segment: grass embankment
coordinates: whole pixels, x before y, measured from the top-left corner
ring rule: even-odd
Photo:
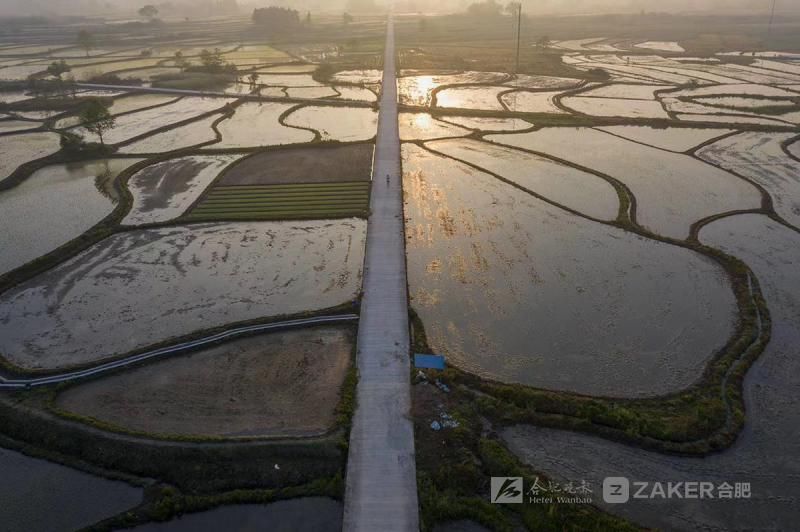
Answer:
[[[195,208],[183,218],[188,221],[244,219],[271,220],[321,217],[362,217],[368,215],[370,182],[361,182],[319,183],[275,185],[221,186],[212,189]]]
[[[499,426],[526,423],[585,432],[662,452],[696,455],[703,455],[721,450],[732,444],[744,424],[745,415],[742,394],[742,382],[748,369],[767,345],[770,335],[769,313],[756,281],[752,279],[750,272],[743,263],[718,251],[701,246],[704,254],[715,256],[731,277],[740,312],[736,333],[726,346],[716,354],[697,383],[686,390],[662,397],[639,399],[596,398],[569,393],[537,389],[517,384],[508,384],[486,380],[454,368],[443,371],[442,380],[460,391],[466,401],[476,404],[481,414]],[[416,349],[430,352],[421,321],[412,314]]]
[[[481,419],[482,413],[479,405],[461,390],[455,390],[445,393],[429,383],[418,383],[412,389],[418,488],[421,512],[421,528],[426,531],[443,522],[464,519],[475,521],[495,531],[509,531],[523,529],[534,531],[590,530],[599,531],[626,531],[639,529],[623,520],[604,513],[591,505],[558,502],[497,505],[490,503],[490,480],[492,476],[505,476],[524,477],[527,490],[537,475],[541,484],[547,485],[546,478],[521,462],[507,450],[492,432],[487,431]],[[439,418],[444,411],[460,423],[458,427],[435,431],[430,428],[431,421]],[[599,486],[592,486],[595,499],[599,497]],[[440,376],[439,372],[431,371],[430,380]],[[558,495],[552,491],[539,496]]]

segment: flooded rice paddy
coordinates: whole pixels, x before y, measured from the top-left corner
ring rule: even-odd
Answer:
[[[5,136],[0,138],[2,145],[2,157],[0,157],[0,183],[22,164],[48,156],[60,150],[60,136],[56,134],[47,132],[38,132]]]
[[[322,107],[306,106],[298,109],[286,117],[285,124],[318,131],[323,140],[333,140],[345,142],[361,141],[373,138],[377,133],[378,111],[368,108]]]
[[[438,120],[427,113],[400,113],[398,118],[400,135],[401,141],[422,140],[427,140],[439,138],[466,136],[472,133],[471,131],[457,125],[451,124]]]
[[[133,528],[132,532],[216,532],[220,530],[234,530],[238,532],[262,532],[267,522],[270,532],[340,532],[342,528],[343,506],[341,502],[321,497],[308,497],[281,501],[265,505],[236,505],[226,506],[203,512],[184,515],[178,519],[161,523],[152,523]]]
[[[330,221],[227,223],[202,224],[125,232],[110,237],[55,268],[4,293],[0,299],[0,350],[9,361],[27,368],[55,368],[88,363],[190,333],[245,320],[332,307],[352,300],[360,291],[366,224],[362,219]]]
[[[120,151],[124,153],[135,154],[146,154],[167,152],[186,148],[216,141],[217,137],[213,127],[214,122],[220,119],[223,115],[212,115],[206,118],[172,129],[146,137],[123,147]]]
[[[669,118],[661,103],[656,101],[603,98],[575,97],[569,96],[561,100],[562,105],[577,112],[591,116],[608,117],[615,117],[664,119]]]
[[[735,210],[760,208],[761,196],[756,188],[729,173],[685,155],[672,153],[628,141],[600,131],[584,128],[546,128],[532,133],[500,135],[490,135],[489,139],[498,143],[531,150],[572,162],[616,178],[629,187],[637,201],[637,219],[643,226],[660,235],[680,239],[688,237],[692,224],[706,217]],[[619,153],[625,153],[626,157],[619,157]]]
[[[53,250],[79,236],[112,212],[114,204],[102,187],[113,179],[122,171],[138,161],[134,159],[112,159],[96,161],[48,166],[38,171],[14,188],[0,192],[0,226],[4,227],[0,234],[0,274],[16,268]]]
[[[24,455],[18,452],[0,448],[0,469],[3,473],[3,482],[0,486],[0,520],[3,530],[23,532],[51,532],[55,530],[73,530],[82,529],[102,520],[136,507],[142,502],[143,490],[126,484],[98,477],[54,463]]]
[[[237,437],[299,437],[323,434],[334,425],[340,390],[351,361],[355,339],[351,326],[327,326],[284,331],[239,339],[186,355],[166,359],[121,373],[71,387],[57,397],[56,404],[60,409],[102,421],[132,431],[163,435]]]
[[[800,427],[800,411],[797,394],[790,392],[800,387],[800,359],[796,356],[800,333],[800,270],[796,266],[800,261],[800,235],[761,215],[740,215],[717,221],[704,228],[700,236],[702,242],[725,251],[745,261],[755,272],[769,307],[772,320],[772,337],[769,345],[747,374],[744,394],[748,422],[731,449],[702,458],[687,458],[662,455],[580,434],[549,429],[520,426],[504,430],[502,435],[515,453],[540,471],[560,480],[586,480],[599,487],[604,476],[625,476],[632,480],[671,482],[703,480],[718,483],[750,482],[752,500],[719,500],[679,499],[633,500],[627,504],[606,505],[596,496],[595,500],[604,509],[633,520],[643,526],[669,530],[789,530],[796,524],[796,501],[800,496],[798,453],[800,448],[796,435]]]
[[[493,177],[410,145],[404,145],[408,264],[411,304],[423,320],[432,349],[445,355],[449,363],[483,376],[540,387],[596,395],[645,397],[677,391],[693,383],[715,351],[727,343],[736,320],[736,305],[724,271],[703,257],[685,249],[669,246],[569,214]],[[575,334],[575,324],[580,324],[580,334]]]
[[[795,227],[800,227],[800,161],[792,158],[783,151],[782,144],[787,143],[797,136],[793,133],[778,133],[744,132],[719,141],[700,150],[697,155],[702,159],[720,166],[749,179],[764,187],[772,198],[776,212]]]
[[[735,131],[728,129],[696,128],[656,128],[649,126],[601,126],[596,129],[613,134],[626,139],[662,149],[679,153],[691,150],[704,143]]]
[[[0,120],[0,133],[6,133],[20,131],[39,128],[41,124],[36,122],[17,120]]]
[[[215,98],[185,97],[175,103],[118,117],[114,128],[106,133],[104,137],[105,142],[109,144],[117,144],[144,135],[149,132],[184,121],[221,108],[234,100],[226,98]],[[82,128],[78,128],[72,131],[91,141],[99,142],[99,138],[94,134],[89,132]]]
[[[536,155],[505,147],[474,140],[445,140],[426,143],[426,147],[500,176],[545,198],[587,215],[611,222],[616,219],[619,211],[619,200],[615,189],[606,181],[596,176]]]
[[[309,131],[284,126],[279,123],[279,118],[286,112],[293,108],[295,104],[262,103],[249,102],[239,106],[232,118],[228,118],[219,124],[218,129],[222,136],[222,141],[213,147],[218,148],[239,148],[310,142],[314,139],[314,134]]]
[[[133,204],[131,210],[122,223],[129,225],[164,222],[177,218],[187,210],[219,174],[224,169],[242,156],[239,155],[193,156],[169,160],[149,166],[130,177],[128,186],[133,196]]]
[[[454,108],[480,110],[484,110],[503,111],[504,109],[498,98],[501,93],[509,91],[508,87],[495,87],[478,86],[474,87],[459,87],[447,88],[436,93],[436,106],[442,108]]]
[[[443,116],[440,120],[466,128],[481,131],[497,132],[514,131],[520,131],[530,129],[535,125],[524,120],[512,118],[477,117],[463,116]]]
[[[562,93],[558,91],[534,92],[519,91],[515,91],[501,95],[502,103],[511,111],[515,112],[536,113],[563,114],[568,114],[568,112],[555,105],[554,98]]]

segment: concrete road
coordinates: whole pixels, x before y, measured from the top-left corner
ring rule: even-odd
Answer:
[[[368,228],[362,303],[358,340],[359,347],[357,364],[359,369],[358,402],[351,433],[345,497],[344,530],[376,532],[417,531],[419,526],[413,430],[410,414],[410,382],[409,332],[402,189],[393,21],[390,15],[387,30],[383,83],[372,185],[371,212]]]

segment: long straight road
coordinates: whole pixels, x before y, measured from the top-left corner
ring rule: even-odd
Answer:
[[[408,306],[402,190],[393,20],[390,15],[387,27],[382,93],[373,174],[370,217],[367,238],[357,362],[359,372],[358,403],[351,432],[345,496],[344,530],[374,532],[419,531],[419,523],[413,430],[410,414],[410,374]]]

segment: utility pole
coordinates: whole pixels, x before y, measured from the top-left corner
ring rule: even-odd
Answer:
[[[522,6],[521,0],[518,4],[518,11],[517,30],[516,51],[515,74],[519,74],[520,50],[521,22]]]
[[[774,17],[775,13],[777,0],[773,0],[772,3],[771,12],[768,27],[768,35],[772,36],[771,35],[772,31],[772,26],[774,21]]]

